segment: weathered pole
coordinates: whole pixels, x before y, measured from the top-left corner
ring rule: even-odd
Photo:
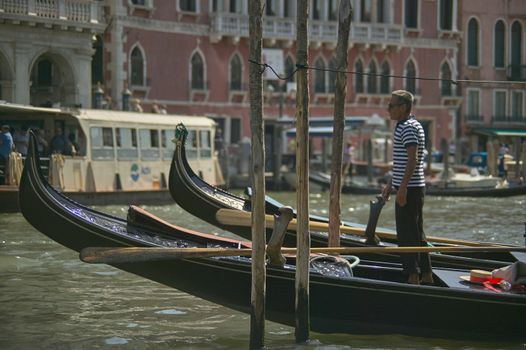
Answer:
[[[308,132],[309,126],[308,117],[309,99],[308,76],[308,28],[309,0],[297,0],[297,65],[302,69],[298,69],[297,82],[296,115],[296,162],[297,184],[297,219],[298,223],[297,238],[297,264],[295,284],[296,292],[295,307],[296,311],[295,318],[295,339],[298,344],[308,341],[310,328],[309,289],[309,267],[310,245],[309,220],[309,141]]]
[[[264,347],[265,309],[265,282],[266,278],[265,263],[265,197],[264,166],[264,138],[262,92],[262,78],[260,65],[249,64],[249,86],[252,164],[251,178],[254,190],[252,198],[252,276],[251,299],[250,344],[250,349],[259,349]],[[261,0],[250,0],[249,5],[249,58],[251,62],[260,62],[262,57],[262,18],[263,8]]]
[[[339,13],[338,40],[336,50],[336,55],[337,69],[335,87],[334,116],[333,128],[331,172],[330,194],[329,215],[329,235],[328,243],[329,247],[336,247],[340,245],[340,233],[341,213],[340,198],[342,183],[342,166],[343,138],[345,123],[345,103],[347,80],[346,72],[348,64],[347,57],[348,50],[350,26],[352,17],[352,6],[349,0],[340,0]]]

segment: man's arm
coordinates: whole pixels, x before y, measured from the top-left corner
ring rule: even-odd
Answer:
[[[396,200],[399,205],[403,207],[406,203],[407,197],[407,187],[416,167],[417,161],[417,145],[411,145],[406,148],[408,159],[406,166],[404,175],[399,188],[397,192]]]

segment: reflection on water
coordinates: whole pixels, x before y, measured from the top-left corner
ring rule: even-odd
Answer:
[[[60,246],[32,228],[20,214],[0,214],[0,349],[247,349],[249,333],[249,316],[231,310],[104,265],[87,265],[78,260],[78,254]],[[425,226],[427,234],[452,238],[524,244],[524,229],[526,196],[502,199],[437,198],[427,197],[425,209]],[[266,326],[266,342],[270,349],[454,349],[524,348],[524,344],[490,343],[479,343],[417,338],[394,335],[371,336],[330,335],[311,333],[313,340],[310,344],[301,347],[294,345],[294,329],[268,322]],[[232,235],[192,217],[176,205],[145,208],[163,219],[204,232]],[[341,197],[343,218],[366,224],[370,196],[345,196]],[[327,215],[328,193],[311,194],[311,213]],[[394,228],[394,211],[392,201],[383,209],[379,226]],[[294,193],[270,193],[273,197],[287,204],[294,205],[296,199]],[[117,216],[125,217],[127,208],[114,206],[96,208]]]

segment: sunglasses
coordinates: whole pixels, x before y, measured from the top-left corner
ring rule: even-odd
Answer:
[[[388,109],[392,109],[392,108],[400,106],[406,104],[404,103],[400,103],[396,104],[388,103]]]

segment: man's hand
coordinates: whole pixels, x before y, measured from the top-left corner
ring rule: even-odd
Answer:
[[[390,182],[382,189],[382,197],[386,203],[390,198],[390,195],[392,191],[392,186]]]
[[[396,203],[400,206],[405,206],[407,202],[407,187],[403,186],[402,186],[397,190],[396,197]]]

